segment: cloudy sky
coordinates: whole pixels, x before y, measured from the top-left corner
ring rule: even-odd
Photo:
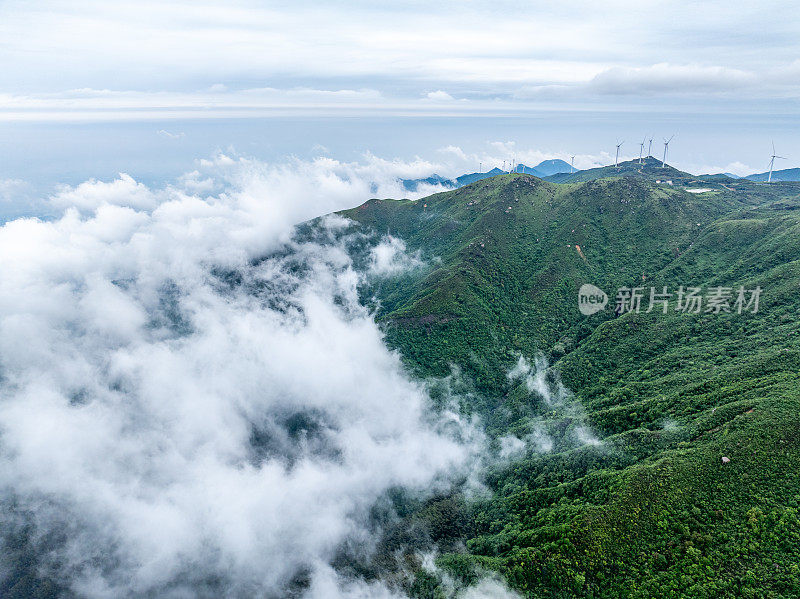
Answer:
[[[272,161],[294,156],[309,158],[325,155],[351,160],[372,152],[386,158],[426,157],[454,175],[484,157],[493,162],[524,154],[563,157],[575,154],[583,167],[605,162],[616,141],[624,140],[623,155],[637,156],[641,139],[653,135],[658,149],[663,138],[676,134],[671,161],[691,171],[727,170],[741,174],[765,169],[773,139],[782,155],[800,157],[797,102],[800,91],[800,27],[791,2],[525,2],[340,2],[231,2],[7,1],[0,3],[0,160],[0,180],[38,184],[75,183],[92,176],[110,178],[122,171],[147,179],[174,177],[189,169],[193,160],[224,150]],[[444,162],[436,154],[446,147],[458,147],[469,160]],[[497,141],[513,149],[504,155],[490,150]]]
[[[615,102],[611,97],[623,96],[623,104],[641,106],[654,96],[670,96],[676,101],[690,97],[736,100],[735,105],[765,98],[794,100],[800,88],[799,28],[787,2],[748,3],[604,2],[535,3],[411,2],[388,3],[346,2],[334,4],[299,2],[46,2],[32,3],[11,0],[0,7],[4,84],[2,106],[4,117],[75,118],[75,111],[111,118],[146,118],[164,113],[173,117],[202,110],[210,116],[283,113],[480,114]]]

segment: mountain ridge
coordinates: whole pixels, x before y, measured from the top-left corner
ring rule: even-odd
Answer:
[[[417,179],[401,179],[404,188],[410,191],[417,191],[420,184],[439,185],[447,188],[454,189],[486,178],[509,173],[497,167],[486,172],[466,173],[452,179],[445,178],[435,173],[429,177]],[[572,169],[570,165],[561,159],[550,159],[540,162],[535,168],[522,164],[517,165],[515,172],[523,174],[528,174],[542,178],[562,172],[570,172]]]
[[[796,182],[800,181],[800,168],[796,167],[794,168],[790,168],[778,170],[774,170],[772,173],[772,181],[777,181]],[[766,182],[770,173],[768,172],[751,174],[744,177],[745,178],[752,181],[762,182]]]
[[[701,182],[734,183],[738,181],[767,182],[768,172],[758,173],[740,177],[731,173],[714,173],[695,175],[676,169],[669,165],[661,167],[662,161],[652,156],[642,158],[641,164],[638,159],[621,162],[618,167],[611,165],[581,170],[573,170],[569,164],[559,159],[544,160],[534,168],[521,164],[517,165],[515,172],[522,174],[528,174],[557,183],[577,182],[606,177],[629,176],[637,176],[664,180],[680,184],[688,184]],[[436,174],[420,179],[402,179],[402,185],[409,191],[418,191],[421,184],[436,185],[449,189],[455,189],[491,177],[510,173],[496,167],[485,173],[467,173],[453,179],[444,178]],[[772,171],[772,182],[800,182],[800,167]]]

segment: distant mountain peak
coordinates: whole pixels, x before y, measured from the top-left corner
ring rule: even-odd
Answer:
[[[569,173],[574,170],[569,163],[560,159],[551,159],[540,162],[534,169],[543,175],[540,176],[547,176],[562,173]]]
[[[786,168],[788,169],[773,170],[772,175],[772,181],[775,182],[781,181],[788,182],[795,182],[800,181],[800,168]],[[766,172],[748,175],[743,178],[757,182],[766,182],[769,177],[768,171]]]

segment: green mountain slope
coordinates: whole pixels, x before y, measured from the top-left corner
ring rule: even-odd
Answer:
[[[784,181],[795,182],[800,181],[800,168],[793,168],[774,170],[772,174],[772,181]],[[766,182],[769,176],[769,171],[766,172],[749,175],[746,178],[752,181]]]
[[[527,355],[553,347],[562,337],[579,337],[588,331],[586,320],[575,309],[576,290],[585,281],[609,289],[649,279],[697,240],[702,228],[735,206],[749,206],[753,199],[733,192],[692,195],[679,189],[630,178],[601,180],[579,185],[557,185],[524,175],[504,175],[418,201],[373,200],[343,214],[378,231],[389,231],[434,260],[425,275],[394,289],[387,285],[379,292],[383,309],[379,317],[389,325],[389,339],[410,353],[426,374],[445,375],[450,363],[458,363],[487,390],[497,391],[505,382],[504,365],[517,351]],[[480,361],[470,356],[479,351]]]
[[[429,266],[401,277],[385,279],[364,294],[376,298],[388,342],[399,350],[410,367],[422,375],[447,375],[454,364],[477,391],[467,409],[480,413],[494,435],[526,438],[545,427],[555,444],[549,451],[528,450],[490,475],[491,499],[468,502],[455,518],[465,549],[443,555],[438,563],[457,577],[468,577],[484,567],[499,570],[515,588],[531,597],[792,596],[800,590],[800,478],[800,319],[800,186],[715,185],[712,192],[692,194],[639,173],[561,185],[522,175],[503,175],[418,201],[373,200],[344,214],[364,228],[401,237],[412,251],[419,250]],[[614,314],[614,294],[619,287],[670,288],[682,286],[764,289],[758,313],[686,314],[677,310]],[[541,351],[554,365],[545,375],[553,382],[557,374],[574,394],[575,408],[563,409],[506,375],[522,355],[531,358]],[[583,283],[592,283],[609,293],[612,306],[587,318],[577,310],[577,291]],[[568,442],[584,425],[602,439],[602,444]]]

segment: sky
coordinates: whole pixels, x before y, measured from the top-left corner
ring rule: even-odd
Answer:
[[[654,154],[661,155],[663,138],[675,135],[669,162],[692,172],[764,172],[774,141],[784,168],[800,164],[798,99],[800,95],[800,27],[791,2],[493,2],[338,2],[82,2],[6,0],[0,4],[0,198],[42,196],[59,183],[76,184],[91,177],[109,179],[122,171],[145,181],[167,181],[193,169],[193,162],[223,152],[271,162],[327,156],[342,160],[362,160],[369,152],[391,160],[426,159],[447,177],[476,170],[484,158],[492,167],[514,158],[571,157],[583,168],[608,163],[616,143],[623,141],[622,156],[637,157],[641,140],[654,136]],[[459,148],[464,159],[442,159],[448,148]]]

